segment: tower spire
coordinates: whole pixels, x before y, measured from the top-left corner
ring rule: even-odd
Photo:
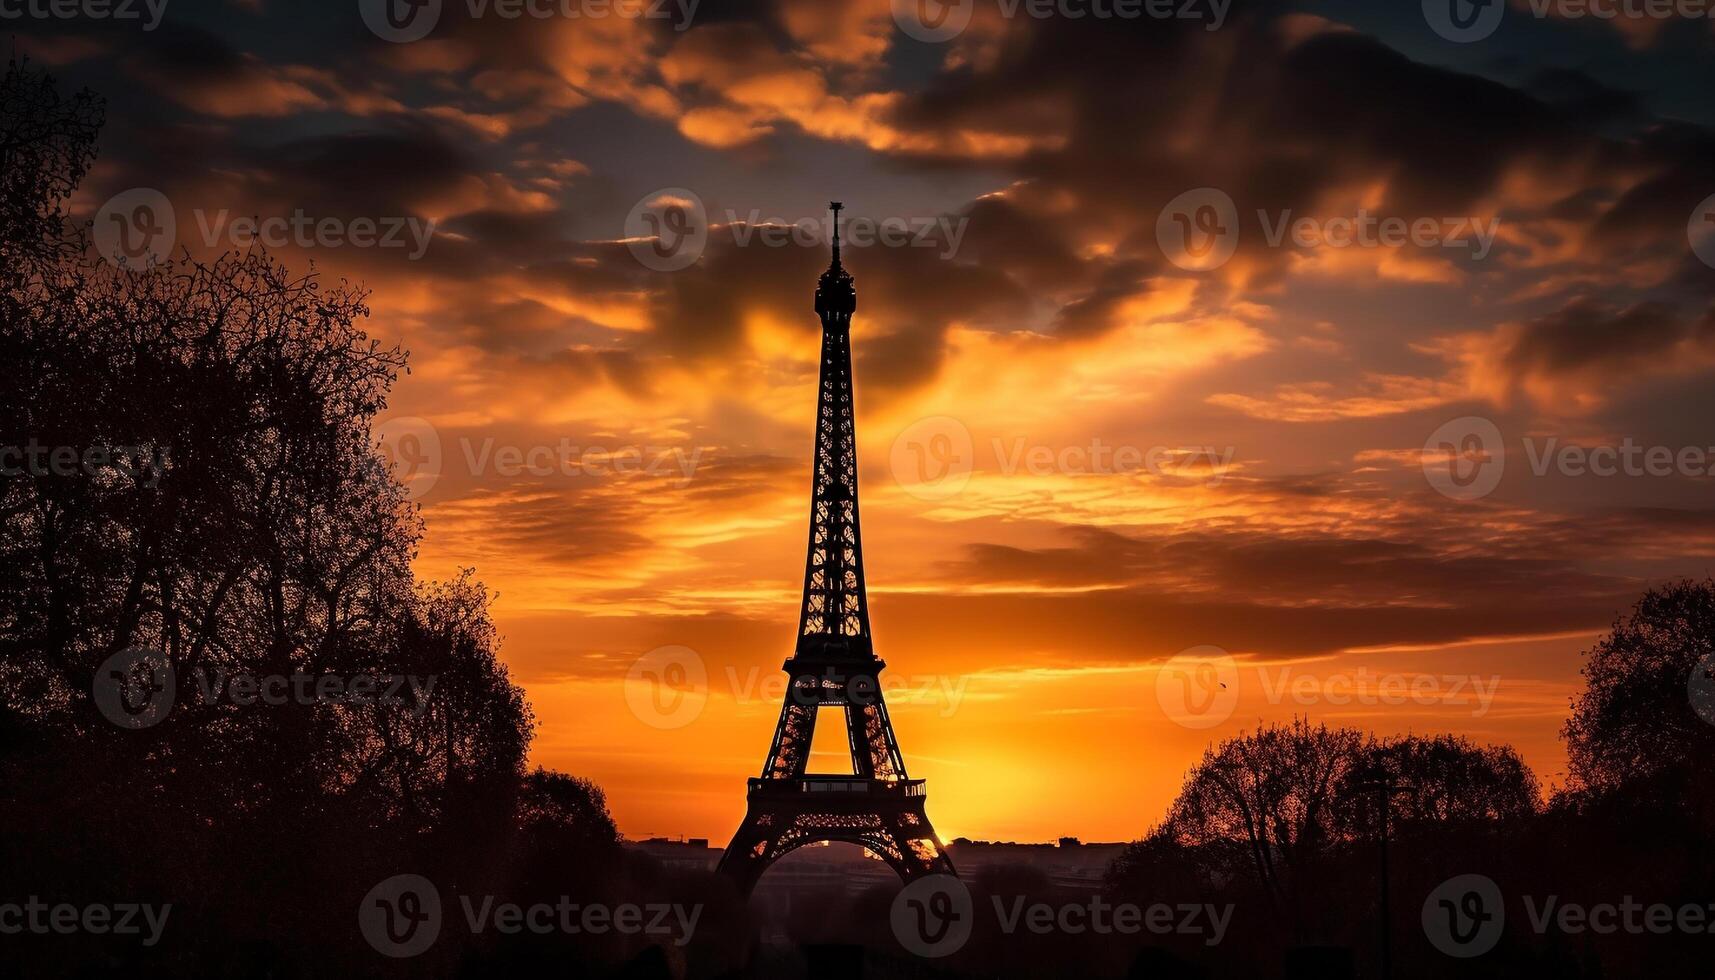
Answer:
[[[843,203],[834,200],[828,205],[833,214],[832,249],[831,269],[841,269],[840,252],[839,223],[839,213],[843,208]]]
[[[849,318],[855,310],[856,296],[852,277],[841,265],[839,230],[839,213],[844,207],[841,202],[833,201],[828,205],[833,214],[832,254],[830,266],[819,279],[815,297],[815,312],[822,318],[825,330],[843,331],[849,327]]]

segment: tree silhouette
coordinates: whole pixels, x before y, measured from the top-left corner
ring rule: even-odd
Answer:
[[[1377,738],[1355,729],[1316,725],[1299,718],[1290,724],[1265,726],[1214,745],[1191,771],[1163,821],[1116,860],[1107,877],[1109,891],[1156,900],[1221,899],[1266,908],[1265,919],[1283,927],[1252,938],[1253,944],[1323,942],[1349,933],[1352,916],[1371,913],[1371,845],[1380,830],[1378,796],[1366,785],[1382,777],[1411,791],[1394,799],[1390,820],[1396,835],[1424,854],[1443,852],[1449,843],[1470,844],[1468,830],[1506,827],[1533,816],[1539,807],[1536,779],[1510,747],[1479,746],[1457,736]]]
[[[519,825],[527,833],[553,840],[556,846],[564,846],[569,838],[582,844],[575,849],[586,852],[606,850],[619,841],[619,834],[607,809],[604,792],[589,780],[539,769],[527,777],[518,813]]]
[[[1156,834],[1183,847],[1214,849],[1234,859],[1233,873],[1248,872],[1274,902],[1283,909],[1292,906],[1300,884],[1297,879],[1332,842],[1344,835],[1341,787],[1370,744],[1366,736],[1354,730],[1312,725],[1300,718],[1289,725],[1268,726],[1213,746],[1187,776],[1185,784]]]
[[[1715,744],[1715,677],[1710,674],[1715,655],[1715,582],[1682,581],[1649,590],[1638,600],[1630,616],[1617,619],[1611,631],[1588,652],[1583,672],[1587,688],[1574,702],[1572,715],[1562,730],[1568,749],[1570,791],[1602,794],[1626,787],[1636,793],[1651,792],[1645,784],[1686,779],[1705,773]]]
[[[65,203],[94,160],[96,138],[103,120],[103,103],[86,90],[64,99],[50,77],[30,70],[13,55],[0,82],[0,274],[11,288],[17,280],[39,271],[39,263],[77,249],[77,236],[68,234]]]
[[[401,871],[423,874],[453,894],[504,895],[517,884],[520,855],[600,854],[617,875],[617,837],[599,789],[560,775],[523,773],[533,722],[528,704],[499,659],[487,592],[468,569],[448,583],[418,583],[411,569],[423,523],[378,451],[372,426],[406,357],[364,336],[365,292],[293,274],[258,250],[199,263],[187,256],[143,270],[116,269],[91,252],[88,231],[66,220],[65,202],[92,160],[100,107],[91,96],[60,100],[50,79],[14,62],[0,82],[0,152],[4,153],[0,294],[0,446],[25,450],[0,467],[0,736],[0,901],[42,893],[92,901],[171,901],[175,923],[158,949],[83,937],[74,947],[40,935],[0,944],[0,967],[26,975],[126,969],[145,975],[368,973],[379,961],[354,928],[360,898],[376,883]],[[133,731],[105,718],[93,694],[110,657],[136,647],[154,650],[176,673],[170,706],[154,725]],[[397,701],[300,695],[265,704],[229,696],[228,678],[414,678],[423,684]],[[450,940],[428,955],[424,968],[449,972],[465,952]]]
[[[1536,777],[1511,746],[1480,746],[1461,736],[1444,735],[1429,737],[1408,737],[1384,741],[1370,749],[1366,768],[1385,773],[1390,780],[1409,791],[1393,798],[1393,821],[1404,824],[1447,824],[1524,819],[1536,813],[1540,804],[1540,789]],[[1362,798],[1362,789],[1348,786],[1342,792],[1349,798]]]

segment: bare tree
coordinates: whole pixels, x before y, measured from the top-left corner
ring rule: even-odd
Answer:
[[[1237,856],[1273,901],[1285,907],[1294,898],[1296,878],[1345,832],[1340,789],[1371,743],[1358,731],[1312,724],[1300,718],[1289,725],[1267,727],[1227,740],[1207,751],[1202,761],[1192,769],[1157,833],[1181,846],[1225,848]]]

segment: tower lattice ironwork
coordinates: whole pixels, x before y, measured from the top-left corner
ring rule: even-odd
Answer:
[[[858,499],[850,327],[857,300],[853,279],[840,263],[839,202],[833,202],[832,259],[816,286],[815,308],[823,327],[809,536],[799,626],[793,655],[782,665],[790,678],[779,720],[761,777],[749,779],[747,815],[722,856],[720,868],[747,894],[770,863],[803,844],[834,840],[860,844],[879,856],[903,878],[954,870],[925,813],[924,781],[909,779],[878,682],[884,664],[873,652],[862,554]],[[851,759],[851,773],[823,774],[808,772],[813,733],[824,708],[843,715]]]

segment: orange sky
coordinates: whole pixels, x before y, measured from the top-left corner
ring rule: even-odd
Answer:
[[[930,778],[932,814],[942,835],[1039,841],[1070,833],[1094,840],[1130,839],[1157,819],[1208,742],[1258,724],[1303,715],[1386,733],[1451,731],[1517,745],[1547,782],[1564,762],[1556,735],[1590,632],[1551,632],[1463,643],[1414,642],[1409,634],[1465,636],[1457,607],[1428,613],[1453,622],[1352,627],[1360,634],[1399,638],[1362,649],[1300,636],[1270,643],[1271,622],[1245,622],[1247,601],[1224,608],[1204,570],[1164,560],[1134,589],[1097,559],[1089,570],[1008,572],[1006,555],[972,558],[972,548],[1063,548],[1071,526],[1099,535],[1157,527],[1167,540],[1238,522],[1250,534],[1317,540],[1399,520],[1400,500],[1289,502],[1241,477],[976,472],[957,494],[895,477],[892,432],[934,434],[866,414],[860,425],[865,538],[877,650],[884,659],[892,714],[912,775]],[[758,484],[698,490],[698,478],[632,476],[545,490],[495,491],[426,506],[430,532],[418,567],[428,576],[473,562],[494,590],[508,658],[521,673],[540,718],[534,760],[597,780],[626,833],[724,837],[743,813],[743,779],[758,772],[775,722],[795,619],[807,510],[809,412],[801,411],[798,454],[787,449]],[[604,552],[568,538],[563,556],[547,545],[520,556],[486,511],[523,505],[510,492],[600,509],[627,500],[625,530],[650,544]],[[1232,654],[1237,700],[1212,727],[1187,727],[1169,713],[1181,689],[1162,667],[1172,656],[1205,643]],[[698,665],[683,685],[693,704],[670,718],[647,708],[653,668],[671,661]],[[814,390],[801,382],[757,397],[810,405]],[[1294,597],[1268,613],[1287,630],[1304,600]],[[1047,379],[1037,378],[1034,411],[1054,420]],[[647,659],[627,698],[627,675],[636,660],[663,646],[677,648]],[[825,771],[838,771],[843,758],[823,756]],[[959,574],[974,564],[987,570],[978,580]],[[1052,559],[1076,564],[1082,549]]]
[[[886,1],[769,0],[675,24],[626,17],[508,21],[449,5],[428,37],[400,44],[376,36],[351,8],[309,40],[292,5],[235,0],[172,13],[144,43],[117,25],[25,23],[22,50],[110,99],[101,155],[73,204],[87,217],[130,188],[157,189],[176,214],[176,244],[202,256],[236,247],[233,217],[435,222],[419,249],[284,240],[275,255],[372,288],[370,333],[412,353],[376,434],[408,462],[428,529],[416,567],[432,579],[471,565],[494,592],[505,660],[536,708],[535,762],[597,780],[625,833],[727,837],[769,744],[802,581],[819,327],[811,310],[827,199],[843,198],[851,222],[893,222],[911,236],[850,243],[864,541],[875,639],[909,771],[929,780],[929,812],[945,838],[1117,840],[1146,832],[1210,741],[1295,715],[1387,733],[1456,733],[1515,744],[1548,786],[1564,764],[1557,732],[1578,684],[1579,652],[1652,582],[1709,573],[1715,542],[1706,464],[1603,477],[1563,456],[1626,446],[1703,452],[1715,403],[1715,231],[1709,62],[1678,25],[1647,33],[1517,15],[1488,43],[1439,40],[1412,5],[1256,2],[1221,25],[1000,17],[986,4],[956,38],[914,40]],[[1330,233],[1367,215],[1493,238],[1333,246]],[[665,664],[663,647],[701,688],[627,693],[628,673]],[[1570,67],[1527,79],[1512,72],[1519,46],[1577,53]],[[1172,240],[1214,217],[1233,236],[1197,262]],[[683,264],[649,258],[662,230],[695,238]],[[666,728],[648,704],[698,706]],[[1217,707],[1187,719],[1187,682]],[[1476,461],[1493,481],[1448,482]]]

